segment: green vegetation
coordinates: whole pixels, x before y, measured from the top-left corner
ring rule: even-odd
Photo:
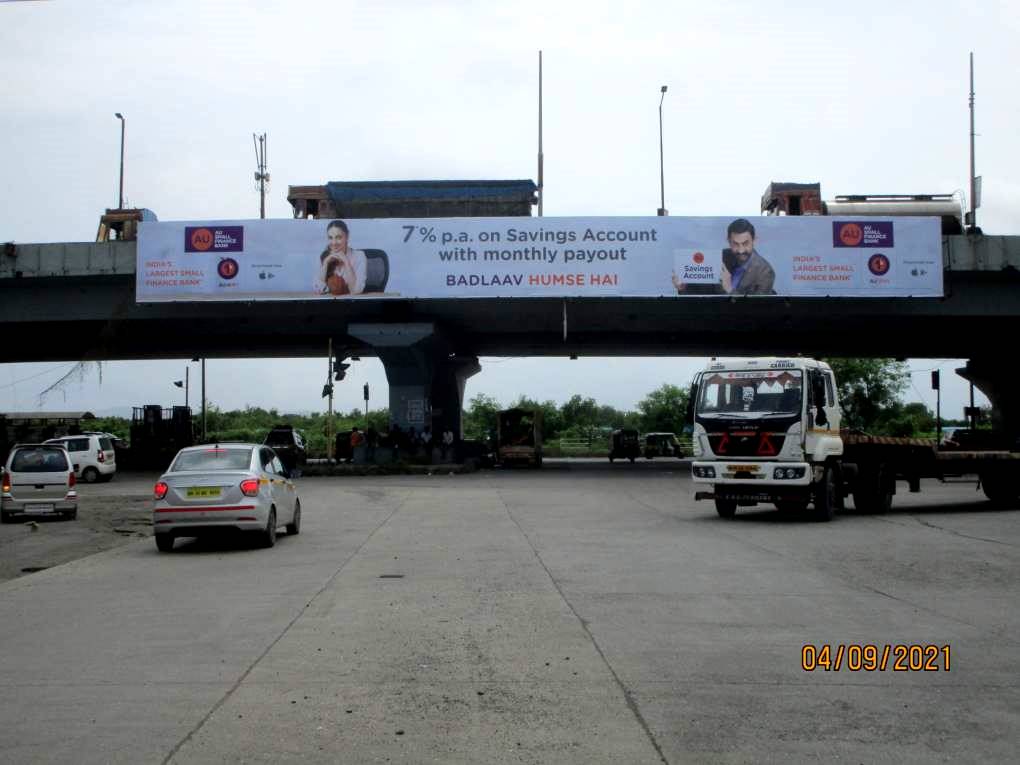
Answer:
[[[684,420],[689,397],[689,386],[666,383],[647,394],[632,411],[623,411],[577,394],[561,405],[551,400],[541,401],[522,395],[505,406],[491,396],[480,392],[466,402],[463,421],[465,438],[483,440],[496,430],[497,411],[512,406],[543,412],[543,434],[549,451],[576,454],[605,454],[611,430],[623,427],[635,429],[642,433],[663,432],[683,433],[687,424]],[[888,359],[828,359],[839,382],[839,395],[844,413],[844,425],[878,435],[903,436],[933,435],[936,427],[934,414],[920,403],[904,404],[900,398],[909,381],[905,364]],[[213,405],[207,410],[207,440],[261,442],[273,426],[288,423],[305,435],[310,457],[326,454],[326,414],[291,414],[254,407],[226,412]],[[377,409],[364,416],[359,409],[333,415],[332,433],[348,431],[355,425],[363,429],[371,425],[381,432],[388,429],[389,418],[387,409]],[[89,424],[89,429],[107,431],[129,441],[130,421],[123,418],[99,418]],[[196,432],[200,429],[200,415],[196,412],[193,418]],[[967,423],[945,420],[944,425],[963,425]]]

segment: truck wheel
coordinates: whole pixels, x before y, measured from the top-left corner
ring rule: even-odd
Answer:
[[[830,522],[834,516],[838,502],[838,493],[836,470],[832,465],[826,465],[820,482],[815,486],[813,502],[814,506],[814,519],[820,522]]]
[[[852,494],[855,508],[861,512],[868,513],[884,513],[890,511],[895,485],[889,480],[888,469],[881,467],[870,470],[860,475],[854,484],[854,488]]]
[[[720,517],[729,519],[734,517],[735,515],[737,505],[735,500],[727,500],[715,498],[715,504],[717,512]]]
[[[981,486],[986,496],[995,506],[1005,508],[1016,507],[1018,498],[1018,491],[1015,484],[1011,481],[1009,477],[1001,474],[989,473],[980,476]]]

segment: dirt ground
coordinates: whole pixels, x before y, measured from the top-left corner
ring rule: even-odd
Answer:
[[[38,518],[17,518],[14,523],[0,525],[0,582],[12,579],[109,549],[151,534],[151,489],[156,477],[121,472],[110,484],[79,484],[79,510],[77,520]]]

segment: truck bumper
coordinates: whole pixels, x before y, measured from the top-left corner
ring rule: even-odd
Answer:
[[[710,484],[717,487],[755,485],[766,491],[777,488],[808,487],[812,482],[812,466],[805,462],[768,462],[750,463],[726,462],[718,461],[696,461],[692,463],[692,479],[695,484]]]

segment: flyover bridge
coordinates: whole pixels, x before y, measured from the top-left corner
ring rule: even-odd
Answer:
[[[0,255],[0,332],[4,359],[9,362],[134,359],[325,356],[328,342],[352,355],[380,357],[390,382],[390,411],[396,422],[407,425],[408,400],[427,401],[435,413],[434,428],[458,427],[465,379],[479,370],[478,356],[673,356],[790,354],[879,357],[957,357],[970,359],[971,377],[992,402],[1010,433],[1020,433],[1014,409],[1010,371],[1002,353],[1020,333],[1020,237],[975,235],[943,236],[944,297],[934,298],[813,298],[765,296],[708,296],[678,300],[667,298],[526,298],[302,300],[263,302],[135,302],[136,242],[7,244]]]

